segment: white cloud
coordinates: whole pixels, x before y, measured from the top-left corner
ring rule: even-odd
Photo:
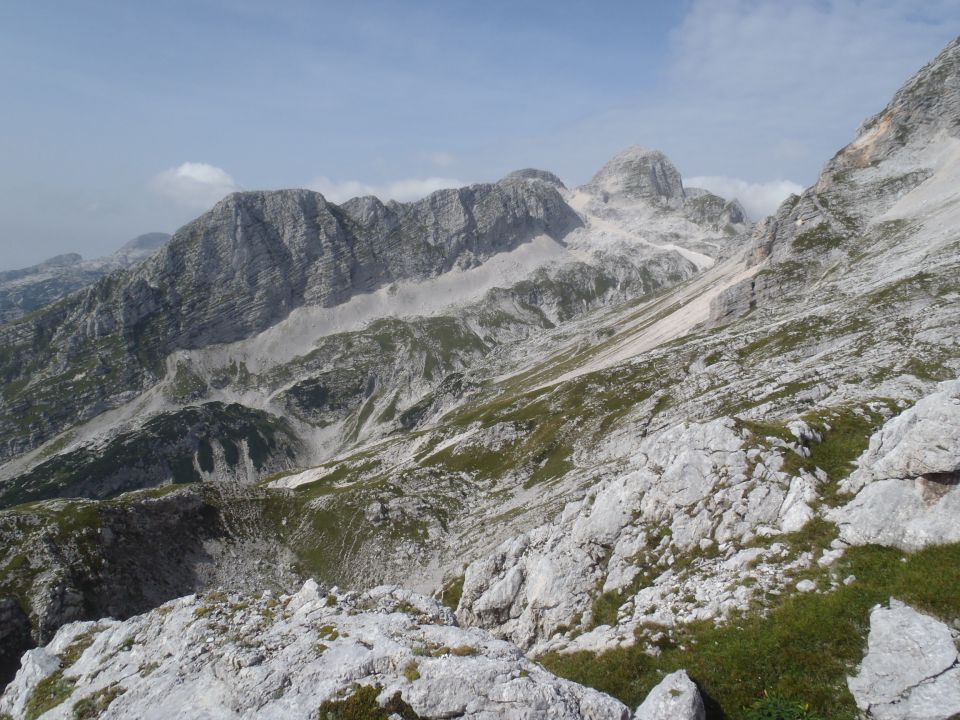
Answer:
[[[393,199],[403,202],[419,199],[439,189],[463,186],[465,183],[457,179],[440,177],[416,178],[401,179],[384,185],[373,185],[354,180],[336,181],[324,176],[319,176],[309,183],[308,188],[321,193],[332,202],[339,203],[357,196],[373,195],[383,200]]]
[[[724,176],[698,176],[684,179],[684,186],[702,188],[727,199],[738,199],[751,219],[757,220],[773,213],[785,198],[792,194],[799,194],[803,189],[799,184],[788,180],[777,180],[764,183],[752,183],[741,179]]]
[[[175,168],[171,168],[160,173],[151,180],[151,186],[154,191],[192,209],[207,209],[228,194],[241,189],[234,179],[223,169],[206,163],[186,162]]]

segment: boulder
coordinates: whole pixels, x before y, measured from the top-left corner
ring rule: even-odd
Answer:
[[[856,676],[848,678],[848,686],[859,708],[872,720],[945,720],[960,712],[960,669],[955,634],[948,626],[934,618],[920,613],[901,602],[891,598],[888,607],[876,606],[871,612],[867,651]]]
[[[705,708],[698,689],[684,670],[679,670],[666,676],[648,695],[634,713],[633,720],[705,720]]]

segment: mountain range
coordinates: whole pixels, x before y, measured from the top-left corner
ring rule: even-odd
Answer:
[[[569,188],[547,170],[520,169],[497,182],[439,191],[411,204],[359,197],[338,205],[308,190],[233,193],[188,225],[82,277],[73,259],[0,276],[0,291],[32,287],[0,327],[0,670],[0,717],[529,718],[950,718],[960,713],[957,636],[960,578],[960,380],[960,44],[957,38],[903,86],[824,167],[816,183],[754,225],[738,203],[689,186],[665,154],[635,145],[608,161],[586,185]]]

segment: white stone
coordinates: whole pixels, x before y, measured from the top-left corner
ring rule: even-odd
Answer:
[[[857,674],[848,679],[848,686],[859,708],[877,720],[914,720],[948,718],[960,711],[960,672],[954,634],[947,625],[891,598],[888,609],[877,605],[871,612],[867,651]]]
[[[684,670],[679,670],[666,676],[658,685],[654,687],[634,713],[633,720],[705,720],[705,708],[698,689]]]

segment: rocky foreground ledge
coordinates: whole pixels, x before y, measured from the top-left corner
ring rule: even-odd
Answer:
[[[361,593],[327,592],[310,579],[296,595],[248,597],[216,593],[183,597],[127,621],[76,622],[62,627],[49,645],[25,653],[19,673],[0,699],[0,718],[139,718],[143,720],[177,718],[251,718],[287,720],[350,716],[375,718],[542,718],[606,720],[703,720],[703,704],[696,687],[682,671],[667,676],[635,713],[611,696],[556,677],[528,658],[514,645],[480,629],[458,627],[453,612],[435,601],[394,586],[383,586]]]

